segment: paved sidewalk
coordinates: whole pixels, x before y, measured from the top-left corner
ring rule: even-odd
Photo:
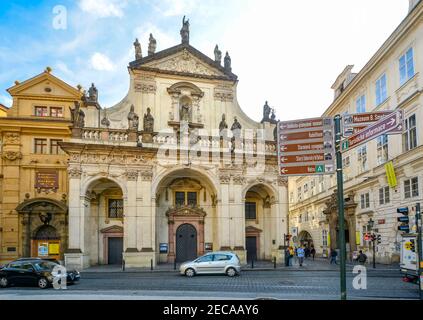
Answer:
[[[338,271],[340,265],[330,264],[328,259],[320,258],[316,258],[314,261],[309,258],[305,260],[301,268],[294,257],[293,266],[287,267],[278,262],[276,265],[276,270],[281,271]],[[179,272],[179,268],[180,264],[177,264],[175,271],[174,264],[158,264],[152,271],[151,268],[125,268],[125,272]],[[255,261],[253,267],[251,263],[242,266],[242,271],[268,271],[275,270],[273,262],[267,261]],[[122,272],[122,266],[116,265],[104,265],[100,266],[94,266],[83,270],[84,273],[95,273],[100,272],[109,273]],[[399,271],[399,265],[397,264],[388,265],[376,264],[376,269],[372,269],[372,263],[366,264],[367,270],[386,271]],[[347,270],[352,270],[356,263],[347,262]]]

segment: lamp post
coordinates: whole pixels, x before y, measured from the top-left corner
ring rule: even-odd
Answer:
[[[370,218],[367,226],[369,231],[372,231],[371,238],[373,250],[373,268],[376,268],[375,257],[375,249],[376,237],[374,233],[373,234],[374,221]]]

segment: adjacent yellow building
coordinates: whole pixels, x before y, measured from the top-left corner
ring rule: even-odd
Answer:
[[[0,137],[1,141],[0,158],[0,263],[22,256],[30,256],[51,257],[61,259],[67,245],[67,199],[68,195],[67,156],[59,147],[59,142],[70,140],[70,107],[74,106],[74,101],[80,101],[82,93],[51,74],[51,69],[47,68],[45,72],[23,82],[16,81],[14,86],[7,90],[13,99],[13,103],[5,117],[0,117]]]
[[[0,117],[4,117],[8,115],[7,114],[8,109],[5,105],[1,104],[0,105]]]

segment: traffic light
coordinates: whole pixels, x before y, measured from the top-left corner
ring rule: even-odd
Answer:
[[[289,243],[290,239],[291,239],[292,235],[285,235],[285,241]]]
[[[377,240],[377,244],[381,244],[381,235],[377,235],[376,240]]]
[[[408,207],[402,207],[404,208],[399,208],[397,209],[397,213],[399,213],[403,215],[402,217],[398,217],[397,220],[397,221],[402,223],[402,225],[398,226],[398,230],[407,233],[409,233],[410,230],[409,225],[409,216],[408,218],[409,211]]]

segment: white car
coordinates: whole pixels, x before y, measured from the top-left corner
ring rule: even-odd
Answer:
[[[185,275],[188,277],[192,277],[198,274],[225,274],[231,277],[238,275],[241,271],[240,261],[237,255],[231,252],[211,252],[213,253],[208,253],[192,261],[183,263],[180,267],[180,274]]]

